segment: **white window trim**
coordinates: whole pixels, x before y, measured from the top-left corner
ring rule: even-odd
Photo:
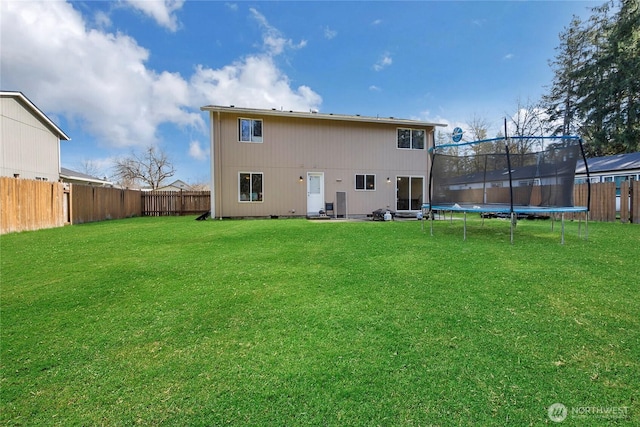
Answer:
[[[357,173],[355,174],[354,175],[354,187],[355,191],[370,192],[378,191],[377,190],[377,175],[375,174]],[[365,188],[361,189],[357,189],[357,176],[360,175],[364,176],[364,184]],[[375,188],[371,189],[366,188],[366,181],[367,183],[366,177],[369,176],[373,176],[374,182],[374,187]]]
[[[415,150],[422,151],[427,149],[428,141],[428,134],[426,129],[416,128],[409,128],[397,127],[395,135],[395,141],[396,149],[403,150]],[[407,130],[411,131],[410,135],[409,148],[398,147],[398,130]],[[413,148],[413,131],[422,131],[424,134],[423,148]]]
[[[245,117],[238,117],[237,128],[238,142],[243,143],[255,143],[259,144],[264,142],[264,120],[260,119]],[[253,126],[252,124],[251,134],[250,136],[252,139],[248,141],[240,139],[242,135],[241,128],[241,123],[244,119],[252,122],[257,121],[261,121],[261,129],[262,135],[260,141],[253,141]]]
[[[428,185],[426,181],[427,178],[423,175],[396,175],[396,193],[398,190],[398,186],[397,181],[402,178],[408,178],[410,183],[413,178],[422,178],[422,189],[421,187],[422,195],[422,204],[425,204],[425,199],[427,188],[426,186]],[[421,209],[395,209],[398,211],[403,212],[416,212]],[[396,196],[396,208],[398,201]],[[411,204],[411,199],[409,199],[409,200]]]
[[[250,204],[263,203],[265,198],[265,193],[264,189],[265,185],[264,172],[256,171],[238,171],[238,202],[243,204],[247,203]],[[251,176],[259,174],[262,175],[262,199],[257,201],[249,200],[241,200],[241,187],[240,180],[242,174],[250,174],[250,182],[251,180]]]

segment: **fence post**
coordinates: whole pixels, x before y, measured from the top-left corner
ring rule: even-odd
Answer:
[[[629,205],[629,222],[634,223],[635,216],[638,214],[635,209],[634,202],[638,202],[635,199],[635,194],[634,187],[636,187],[634,184],[634,180],[630,180],[629,183],[628,197]]]
[[[621,223],[628,223],[630,215],[629,214],[629,206],[630,188],[629,181],[622,181],[620,188],[620,219]]]

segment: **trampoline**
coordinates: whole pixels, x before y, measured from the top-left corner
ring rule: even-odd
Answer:
[[[590,187],[588,178],[587,206],[574,206],[573,195],[576,165],[578,161],[586,162],[581,138],[574,136],[550,137],[535,136],[531,137],[520,137],[498,138],[458,144],[447,144],[436,146],[430,149],[432,164],[429,180],[429,203],[422,204],[423,218],[430,218],[432,236],[434,212],[460,212],[464,214],[464,240],[466,240],[466,213],[474,213],[507,215],[511,220],[510,240],[512,244],[517,215],[560,215],[562,222],[561,241],[564,245],[564,214],[569,213],[579,216],[579,235],[581,231],[581,217],[585,218],[585,238],[588,238],[588,216],[590,200]],[[587,167],[587,179],[590,174]]]

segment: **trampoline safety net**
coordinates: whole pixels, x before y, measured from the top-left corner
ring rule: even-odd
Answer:
[[[506,140],[502,139],[488,140],[471,143],[435,146],[432,150],[432,166],[430,180],[430,208],[435,209],[447,209],[455,207],[454,210],[516,212],[521,210],[534,211],[560,210],[573,207],[573,191],[576,166],[578,161],[584,161],[584,155],[580,139],[576,137],[512,137]]]

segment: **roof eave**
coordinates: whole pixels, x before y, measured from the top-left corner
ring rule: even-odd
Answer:
[[[269,110],[265,109],[241,108],[229,106],[223,106],[209,105],[201,107],[201,111],[205,111],[226,113],[257,114],[269,116],[287,117],[309,119],[344,121],[367,123],[379,123],[401,125],[436,127],[446,127],[448,124],[434,123],[416,120],[404,119],[389,117],[377,117],[354,115],[347,115],[327,113],[321,113],[313,111],[307,112],[300,112],[289,110],[288,111],[273,109]]]
[[[0,94],[6,96],[12,96],[20,99],[24,103],[42,120],[49,126],[50,126],[61,140],[66,140],[68,141],[72,139],[42,112],[38,107],[25,96],[22,92],[16,91],[1,91]]]
[[[113,185],[113,182],[96,179],[81,177],[60,173],[59,176],[64,179],[77,181],[86,182],[96,183],[106,185]]]

